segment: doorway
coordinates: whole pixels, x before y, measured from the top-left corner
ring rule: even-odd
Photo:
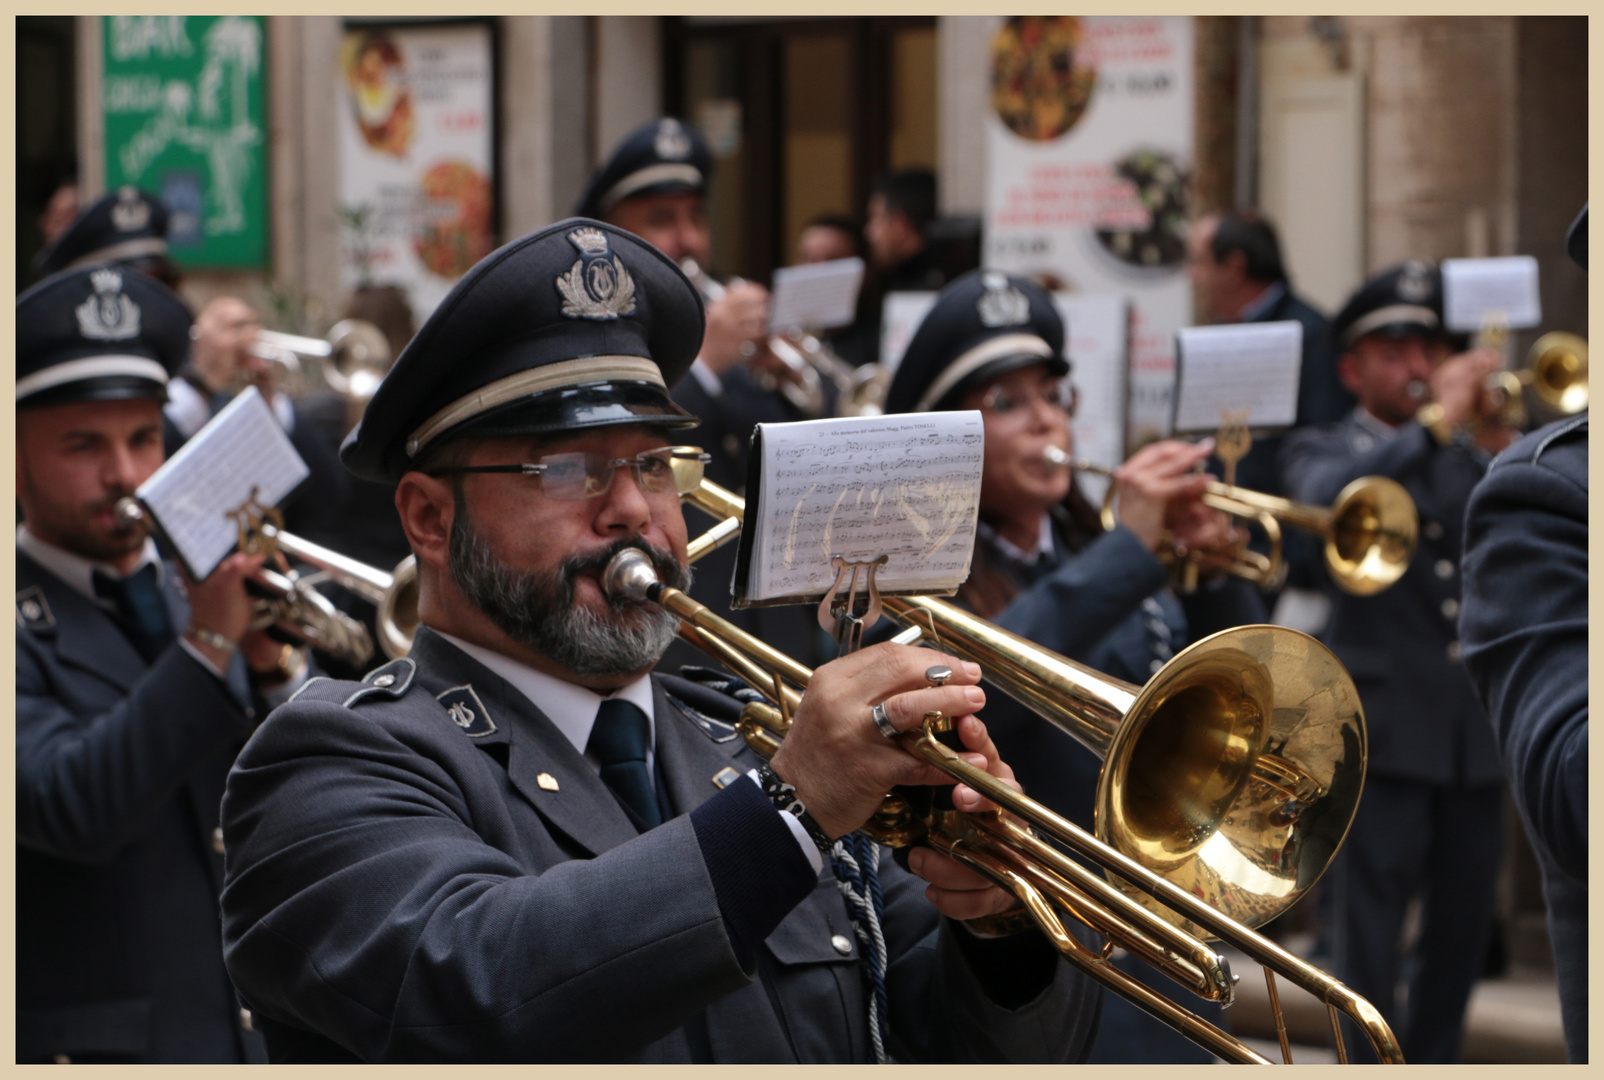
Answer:
[[[775,268],[795,263],[797,240],[806,223],[822,214],[840,215],[860,221],[875,177],[888,170],[937,167],[937,50],[935,18],[926,16],[770,20],[699,17],[669,18],[665,24],[665,101],[668,112],[693,122],[708,138],[716,161],[708,202],[716,270],[765,281]]]

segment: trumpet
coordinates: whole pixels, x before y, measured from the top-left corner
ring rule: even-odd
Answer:
[[[1369,476],[1354,480],[1341,491],[1331,508],[1318,507],[1215,481],[1209,483],[1200,499],[1204,504],[1227,513],[1257,520],[1269,539],[1269,555],[1243,549],[1236,551],[1226,571],[1267,588],[1277,587],[1287,572],[1282,553],[1282,523],[1324,536],[1324,563],[1333,580],[1344,590],[1354,595],[1373,595],[1391,586],[1405,573],[1413,557],[1418,535],[1418,516],[1412,499],[1402,486],[1385,477]],[[1113,470],[1082,461],[1073,461],[1060,447],[1048,446],[1043,457],[1051,465],[1113,478]],[[1116,522],[1113,504],[1116,489],[1110,484],[1101,509],[1104,528],[1112,529]],[[1188,558],[1188,575],[1195,585],[1196,563]]]
[[[824,391],[824,379],[834,384],[839,409],[843,406],[851,407],[860,400],[860,383],[853,370],[813,334],[805,333],[793,337],[771,332],[765,341],[769,351],[786,366],[794,378],[778,380],[764,374],[760,377],[773,383],[768,389],[777,388],[807,418],[820,418],[829,411],[829,402]],[[685,256],[679,265],[707,303],[716,302],[726,294],[727,288],[706,272],[693,257]],[[752,341],[743,344],[743,357],[755,356],[758,348]],[[845,415],[856,415],[856,411],[845,411]]]
[[[1578,335],[1562,331],[1555,331],[1540,336],[1529,351],[1526,366],[1518,371],[1501,370],[1488,377],[1487,388],[1500,403],[1502,424],[1514,427],[1525,426],[1524,392],[1528,390],[1552,412],[1569,417],[1588,410],[1587,341]]]
[[[346,319],[334,324],[326,338],[315,338],[265,330],[259,331],[248,347],[250,353],[267,361],[274,368],[274,381],[293,397],[301,396],[318,383],[346,399],[350,423],[354,424],[387,372],[392,360],[388,339],[374,324],[359,319]],[[308,380],[308,369],[301,362],[302,356],[317,361],[315,380]]]
[[[1338,1014],[1354,1019],[1383,1062],[1403,1061],[1391,1029],[1370,1002],[1253,931],[1299,898],[1322,872],[1344,837],[1362,787],[1366,735],[1357,691],[1334,655],[1305,634],[1272,626],[1242,627],[1211,636],[1181,652],[1141,689],[1103,676],[933,598],[882,597],[883,610],[901,625],[926,629],[947,652],[981,664],[991,682],[1094,749],[1105,761],[1098,785],[1096,838],[958,757],[940,741],[943,722],[933,717],[898,739],[904,749],[991,799],[1002,811],[972,815],[892,794],[863,832],[895,847],[923,841],[976,869],[1018,897],[1033,921],[1074,966],[1211,1051],[1232,1061],[1268,1063],[1249,1046],[1105,962],[1117,944],[1208,1000],[1230,1003],[1237,977],[1209,942],[1224,939],[1263,966],[1286,1063],[1291,1061],[1276,985],[1277,973],[1326,1003],[1340,1061],[1347,1061]],[[625,550],[603,571],[603,588],[613,598],[657,603],[681,618],[681,636],[723,662],[770,700],[746,706],[739,728],[751,747],[765,757],[777,751],[812,672],[658,580],[644,554]],[[707,481],[685,498],[723,521],[742,501]],[[1064,927],[1064,912],[1092,927],[1107,941],[1101,953],[1087,948]],[[1106,881],[1036,835],[1038,829],[1105,868]]]
[[[373,641],[365,625],[340,610],[313,587],[321,580],[333,580],[375,604],[380,609],[377,622],[381,647],[390,658],[407,654],[417,622],[416,564],[410,556],[388,574],[285,531],[278,511],[248,504],[239,521],[239,550],[278,560],[277,570],[265,564],[250,578],[255,595],[251,630],[273,629],[361,669],[373,656]],[[115,514],[123,524],[149,524],[149,515],[134,497],[124,497],[116,505]],[[284,555],[313,566],[318,573],[304,576],[287,565]]]

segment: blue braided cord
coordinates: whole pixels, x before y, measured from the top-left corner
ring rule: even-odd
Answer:
[[[865,961],[864,974],[870,988],[869,1025],[876,1063],[885,1064],[891,1061],[885,1047],[889,1037],[887,996],[885,981],[888,956],[882,928],[883,900],[877,872],[877,844],[865,837],[852,835],[838,840],[831,853],[831,866],[846,904]]]

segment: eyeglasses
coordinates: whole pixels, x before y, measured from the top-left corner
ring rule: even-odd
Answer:
[[[1011,388],[1000,386],[994,387],[981,398],[980,406],[983,411],[999,416],[1005,416],[1030,410],[1038,403],[1044,403],[1064,410],[1071,419],[1075,416],[1078,408],[1079,395],[1078,388],[1066,378],[1047,384]]]
[[[545,455],[536,463],[447,467],[431,472],[433,476],[475,473],[505,473],[539,477],[544,495],[555,500],[578,501],[601,496],[610,489],[616,470],[621,467],[632,469],[640,489],[649,494],[668,494],[685,495],[699,486],[711,456],[696,446],[674,446],[647,451],[631,458],[610,459],[600,454],[577,452]]]

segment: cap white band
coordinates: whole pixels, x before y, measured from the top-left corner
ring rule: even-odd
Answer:
[[[73,269],[144,256],[166,254],[168,250],[167,242],[159,238],[141,238],[123,242],[98,249],[70,262],[64,269]]]
[[[1033,334],[1004,334],[986,340],[962,354],[947,367],[916,403],[914,411],[927,411],[956,385],[991,361],[1010,356],[1038,356],[1046,360],[1054,354],[1045,339]]]
[[[1434,330],[1439,327],[1438,317],[1432,309],[1421,305],[1390,305],[1371,312],[1357,320],[1345,331],[1343,338],[1344,344],[1350,344],[1365,334],[1384,326],[1392,324],[1420,324]]]
[[[150,358],[131,355],[107,355],[84,358],[53,365],[18,380],[16,386],[16,400],[20,401],[44,390],[69,383],[107,377],[132,377],[143,378],[165,386],[169,377],[166,369],[158,362]]]
[[[433,439],[473,417],[518,399],[546,391],[585,384],[610,381],[648,382],[667,389],[666,384],[656,363],[644,357],[605,355],[563,361],[525,370],[492,382],[453,402],[433,415],[410,435],[406,444],[406,455],[414,458]]]
[[[693,165],[664,163],[646,167],[629,174],[608,190],[601,198],[599,208],[601,213],[606,214],[618,203],[632,194],[648,187],[673,182],[680,182],[694,187],[701,186],[705,180],[700,170]]]

